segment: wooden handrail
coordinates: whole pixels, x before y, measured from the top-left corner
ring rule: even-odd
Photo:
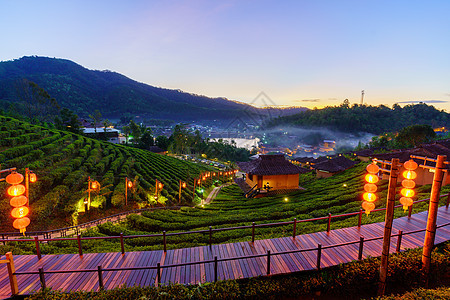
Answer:
[[[161,269],[167,268],[178,267],[200,264],[213,263],[216,261],[221,262],[244,259],[250,259],[255,258],[266,257],[268,256],[267,252],[262,254],[258,254],[246,256],[238,256],[223,258],[221,258],[199,261],[165,265],[160,266]],[[345,246],[353,244],[357,244],[361,242],[361,238],[357,240],[343,243],[324,246],[319,244],[318,247],[276,252],[270,253],[271,256],[297,253],[322,250],[327,249]],[[88,269],[66,270],[51,270],[42,272],[46,274],[69,273],[97,272],[98,268],[94,269]],[[141,267],[112,268],[102,268],[102,271],[119,271],[132,270],[157,269],[157,266],[145,266]],[[392,237],[398,236],[402,235],[403,236],[420,232],[426,231],[426,228],[417,230],[395,234],[392,234]],[[39,271],[30,271],[26,272],[15,272],[14,275],[28,275],[39,274]],[[364,242],[383,239],[383,235],[378,237],[368,239],[364,239]],[[442,224],[436,227],[438,229],[450,225],[450,221],[449,223]]]
[[[0,242],[4,243],[9,242],[28,242],[32,241],[43,242],[57,241],[86,240],[121,239],[140,238],[162,237],[175,236],[189,234],[195,234],[202,233],[202,234],[232,230],[248,229],[252,229],[252,241],[254,241],[254,229],[262,227],[272,227],[279,226],[302,223],[303,222],[310,222],[324,220],[330,220],[334,218],[338,218],[352,216],[361,214],[361,211],[337,215],[333,215],[329,214],[328,216],[313,218],[309,219],[288,221],[275,223],[255,224],[243,226],[220,228],[213,228],[202,230],[180,232],[140,235],[121,236],[87,237],[60,238],[28,239],[5,239],[3,236]],[[429,200],[430,199],[415,200],[413,203],[421,203]],[[380,208],[379,209],[375,209],[371,212],[383,211],[387,208]],[[446,194],[440,195],[440,198],[447,196],[450,199],[450,194]],[[398,205],[394,207],[397,208],[402,207],[402,205]],[[81,254],[81,246],[79,246],[79,251]],[[371,238],[364,241],[372,240]]]

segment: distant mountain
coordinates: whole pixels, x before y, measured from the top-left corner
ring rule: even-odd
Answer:
[[[0,104],[4,105],[8,102],[17,102],[17,82],[24,78],[35,83],[48,92],[63,107],[69,108],[82,117],[92,113],[97,109],[107,118],[119,118],[125,114],[138,115],[144,118],[163,119],[171,119],[179,121],[206,120],[214,120],[229,121],[235,119],[245,120],[247,119],[262,120],[283,115],[289,115],[307,109],[305,108],[294,107],[283,109],[266,109],[256,108],[250,105],[224,98],[210,98],[206,96],[187,93],[182,91],[160,88],[138,82],[116,72],[108,71],[89,70],[69,60],[44,57],[23,57],[17,60],[0,62]]]

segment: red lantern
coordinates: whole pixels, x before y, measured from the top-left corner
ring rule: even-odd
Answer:
[[[376,197],[377,198],[375,194],[373,193],[367,193],[369,192],[363,194],[363,199],[369,202],[373,202],[376,201]]]
[[[182,182],[182,188],[186,188],[186,183],[184,182]]]
[[[403,206],[403,209],[406,211],[410,205],[411,206],[413,204],[413,200],[411,198],[407,197],[402,197],[400,198],[400,202]]]
[[[375,193],[377,191],[377,187],[376,185],[371,183],[368,183],[364,185],[364,190],[367,192],[371,193]]]
[[[23,206],[27,203],[28,199],[25,196],[21,195],[22,196],[13,197],[10,201],[10,205],[14,207],[18,207]]]
[[[410,160],[405,162],[403,166],[405,169],[409,170],[413,170],[417,169],[418,165],[416,162],[411,159]]]
[[[417,173],[415,171],[407,170],[409,171],[404,171],[402,174],[404,178],[413,180],[414,179],[417,177]]]
[[[404,188],[401,190],[401,194],[405,197],[409,198],[414,196],[415,194],[414,190],[406,188]]]
[[[133,184],[131,181],[127,181],[127,184],[128,188],[132,188]]]
[[[415,182],[413,180],[405,179],[402,182],[402,186],[409,189],[413,189],[415,186]]]
[[[13,223],[13,227],[20,230],[21,233],[25,232],[25,228],[30,224],[30,219],[26,217],[22,217],[24,218],[16,219]]]
[[[161,183],[159,183],[158,186],[159,189],[162,189],[163,188],[163,184]]]
[[[91,188],[93,189],[97,189],[97,183],[98,182],[94,181],[91,183]]]
[[[22,182],[24,177],[23,176],[22,174],[15,172],[13,172],[6,177],[6,182],[10,184],[14,185],[18,184]]]
[[[8,195],[16,197],[17,196],[19,196],[25,193],[25,186],[24,186],[20,184],[16,184],[11,186],[10,186],[7,191]]]
[[[377,183],[379,180],[378,176],[372,174],[368,174],[365,176],[365,180],[369,183]]]
[[[367,172],[371,174],[375,174],[378,173],[379,169],[378,165],[377,165],[374,163],[370,164],[366,167]]]
[[[36,174],[32,173],[30,173],[30,182],[34,183],[35,182],[37,181],[37,177]]]
[[[365,211],[366,214],[369,215],[371,211],[375,208],[375,204],[373,203],[364,201],[362,205],[362,207]]]
[[[24,206],[20,206],[22,207],[17,207],[12,210],[11,215],[12,217],[17,218],[17,219],[22,218],[28,215],[29,211],[28,207]]]

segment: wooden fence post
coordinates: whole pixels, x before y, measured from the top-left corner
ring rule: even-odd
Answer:
[[[293,232],[293,236],[294,240],[296,236],[296,228],[297,222],[297,218],[294,218]]]
[[[12,295],[16,295],[19,293],[18,288],[17,278],[15,274],[15,268],[14,261],[13,257],[12,252],[7,252],[5,256],[6,256],[8,273],[9,277],[10,285],[11,289],[11,293]]]
[[[270,275],[270,250],[268,250],[267,253],[267,275]]]
[[[209,226],[209,246],[212,247],[212,226]]]
[[[166,247],[166,231],[163,231],[163,244],[164,252],[165,254],[167,250]]]
[[[255,222],[252,222],[252,243],[254,243],[255,235]]]
[[[160,262],[158,262],[157,265],[157,286],[160,286],[161,275],[161,271]]]
[[[39,272],[39,276],[41,285],[41,289],[46,289],[46,285],[45,276],[43,269],[44,268],[39,268],[38,270]]]
[[[39,243],[38,236],[35,236],[34,238],[36,249],[37,256],[39,260],[41,259],[41,255]]]
[[[317,258],[317,270],[320,270],[321,266],[320,268],[321,262],[321,257],[322,245],[320,244],[318,244],[318,248],[317,251],[318,249]]]
[[[363,211],[361,208],[359,212],[358,223],[358,228],[362,227],[361,226],[362,218]]]
[[[408,209],[408,218],[411,218],[412,213],[412,209],[414,204],[413,204],[409,206]]]
[[[358,256],[358,260],[361,260],[363,255],[364,238],[365,237],[360,237],[359,250]]]
[[[121,249],[122,254],[123,254],[125,253],[124,246],[123,233],[120,233],[120,237]]]
[[[81,244],[81,237],[78,233],[77,238],[78,245],[79,255],[82,256],[83,254]]]
[[[330,231],[331,225],[331,213],[329,213],[328,218],[327,233],[331,232]]]
[[[100,264],[98,267],[98,273],[99,283],[99,287],[102,291],[104,289],[104,285],[102,271],[102,267]]]
[[[403,231],[401,230],[399,230],[398,235],[397,241],[396,252],[400,252],[401,247],[402,235]]]
[[[217,256],[215,256],[214,259],[214,282],[217,282],[218,276],[218,263]]]

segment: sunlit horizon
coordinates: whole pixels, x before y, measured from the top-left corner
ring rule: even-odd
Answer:
[[[32,55],[69,59],[89,69],[110,70],[120,73],[134,80],[155,86],[213,97],[220,97],[264,107],[254,100],[263,91],[275,105],[312,108],[339,105],[347,98],[351,104],[361,104],[361,91],[365,90],[364,103],[370,105],[404,105],[422,102],[450,112],[450,61],[448,57],[450,26],[447,13],[450,9],[450,2],[437,0],[424,2],[398,1],[379,1],[375,2],[357,1],[187,1],[86,1],[66,2],[43,0],[38,5],[33,1],[3,1],[0,25],[5,29],[0,50],[0,61],[9,60]]]

